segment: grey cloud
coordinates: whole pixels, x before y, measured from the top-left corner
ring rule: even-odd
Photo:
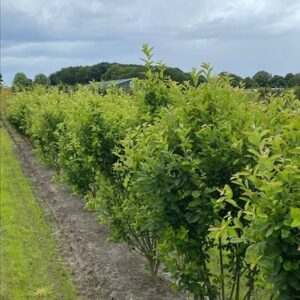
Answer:
[[[147,42],[155,47],[157,57],[163,59],[170,64],[187,70],[209,60],[217,69],[232,71],[242,75],[248,75],[260,69],[265,69],[273,73],[298,72],[300,68],[298,59],[300,35],[300,0],[230,0],[226,1],[218,0],[168,0],[164,1],[156,0],[149,1],[141,0],[124,1],[120,0],[91,0],[87,1],[67,0],[5,0],[2,5],[2,72],[6,81],[10,82],[13,75],[17,70],[33,75],[37,72],[49,73],[65,66],[81,64],[92,64],[102,61],[115,61],[133,63],[139,63],[141,43]]]

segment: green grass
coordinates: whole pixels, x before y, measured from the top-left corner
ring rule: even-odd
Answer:
[[[67,299],[74,300],[78,298],[69,273],[62,263],[57,250],[57,245],[51,227],[40,206],[33,194],[31,188],[22,171],[19,163],[13,151],[12,143],[6,131],[0,127],[1,143],[1,226],[0,262],[1,266],[0,289],[0,299],[5,300],[46,299]]]

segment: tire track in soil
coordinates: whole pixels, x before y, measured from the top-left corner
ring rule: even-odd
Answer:
[[[31,182],[36,196],[55,224],[56,234],[58,238],[61,252],[65,262],[71,271],[73,280],[82,299],[93,300],[184,300],[189,298],[185,295],[174,293],[170,288],[170,282],[165,278],[156,284],[152,283],[151,279],[145,267],[146,262],[141,256],[129,251],[125,244],[112,244],[107,241],[109,229],[105,226],[98,223],[94,214],[84,210],[84,200],[78,196],[72,194],[70,188],[64,184],[54,183],[52,179],[56,172],[39,164],[32,146],[27,139],[18,134],[8,123],[3,122],[14,144],[15,152],[20,160],[24,173]]]

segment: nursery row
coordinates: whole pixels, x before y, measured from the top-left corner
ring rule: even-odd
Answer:
[[[205,65],[200,71],[191,73],[192,82],[178,84],[164,76],[164,65],[159,64],[153,65],[151,51],[145,47],[146,80],[135,80],[130,92],[111,87],[103,96],[84,86],[69,94],[55,89],[37,88],[33,91],[16,93],[11,100],[6,114],[9,121],[33,142],[41,159],[57,170],[60,177],[72,185],[75,191],[87,199],[86,208],[97,212],[100,221],[110,225],[112,241],[126,241],[129,247],[146,257],[154,281],[162,264],[172,275],[176,286],[189,292],[197,299],[258,299],[263,293],[263,299],[300,299],[300,174],[299,170],[300,138],[300,103],[291,92],[278,96],[266,96],[263,100],[255,93],[245,92],[243,88],[232,88],[228,77],[210,77],[210,67]],[[199,76],[206,78],[206,82],[199,85]]]

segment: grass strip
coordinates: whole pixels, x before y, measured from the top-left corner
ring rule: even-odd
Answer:
[[[0,259],[1,268],[0,279],[0,299],[5,300],[44,299],[68,299],[73,300],[78,298],[69,273],[64,265],[58,252],[57,243],[53,235],[53,231],[48,220],[39,204],[35,198],[29,183],[22,171],[20,164],[13,151],[13,144],[4,128],[0,128],[1,144],[1,173],[0,180],[1,211],[0,215],[1,219],[0,234],[1,232]]]

